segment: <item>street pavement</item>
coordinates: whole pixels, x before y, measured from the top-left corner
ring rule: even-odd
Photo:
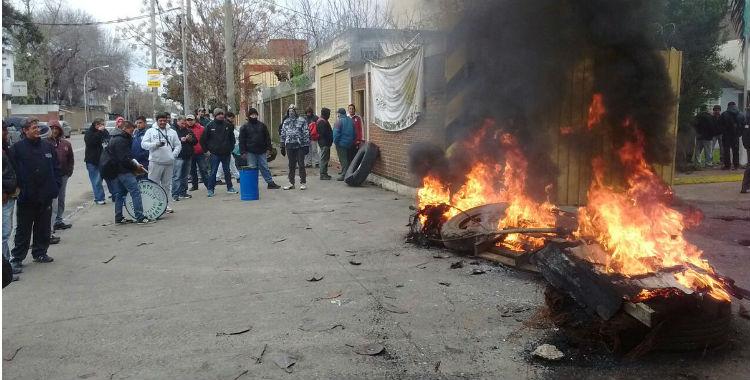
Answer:
[[[92,205],[80,134],[71,138],[78,162],[67,194],[73,228],[59,233],[63,243],[49,248],[54,264],[27,264],[20,280],[3,289],[3,379],[281,379],[524,378],[748,378],[750,327],[747,320],[735,318],[734,348],[721,354],[665,356],[629,363],[604,356],[570,356],[553,365],[532,359],[530,353],[538,344],[554,342],[566,353],[569,348],[551,326],[534,327],[546,284],[537,276],[469,258],[461,258],[443,250],[417,248],[403,243],[412,199],[374,187],[351,188],[338,181],[319,181],[313,170],[306,191],[261,190],[261,200],[245,203],[219,185],[216,198],[207,198],[203,186],[192,198],[171,204],[176,212],[151,225],[114,226],[112,204]],[[724,238],[719,242],[706,239],[705,232],[696,237],[725,256],[720,267],[747,285],[748,250]],[[369,343],[381,344],[385,351],[374,356],[356,354],[357,346]],[[279,184],[286,184],[284,156],[271,165]],[[277,364],[285,361],[296,363],[285,371]],[[464,260],[464,268],[451,269],[451,263]],[[485,274],[471,275],[474,268],[485,269]],[[742,198],[732,204],[748,207]]]

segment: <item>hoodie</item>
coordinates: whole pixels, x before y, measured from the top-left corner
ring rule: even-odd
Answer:
[[[282,125],[280,138],[281,146],[290,149],[308,146],[310,145],[310,135],[308,126],[306,122],[305,118],[297,115],[296,111],[292,110],[288,110],[288,116],[284,121]]]
[[[345,148],[350,148],[354,145],[355,139],[355,132],[353,122],[351,118],[350,118],[344,113],[338,112],[338,119],[334,125],[333,138],[333,143],[338,146]]]
[[[737,139],[741,132],[741,128],[744,124],[744,115],[739,114],[739,108],[735,105],[730,105],[725,112],[722,113],[719,120],[723,137],[730,140]]]
[[[263,154],[272,148],[270,134],[266,125],[257,119],[250,118],[248,122],[240,128],[239,139],[240,152],[243,153]]]
[[[141,144],[142,148],[149,151],[149,161],[155,163],[168,165],[173,163],[178,156],[182,148],[181,142],[175,130],[167,126],[162,131],[158,125],[154,125],[146,131]],[[164,142],[163,146],[159,145]]]
[[[72,147],[69,141],[66,140],[63,136],[64,134],[62,128],[57,124],[52,124],[51,128],[58,129],[60,134],[60,137],[56,139],[52,137],[51,133],[47,140],[55,149],[60,167],[62,176],[70,176],[73,174],[74,164],[74,156]]]

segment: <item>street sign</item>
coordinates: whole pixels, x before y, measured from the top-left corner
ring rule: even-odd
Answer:
[[[13,83],[12,81],[12,86],[11,95],[15,97],[25,97],[28,95],[27,88],[27,82],[25,81],[14,81]]]
[[[148,88],[160,88],[161,86],[161,71],[158,69],[148,69],[147,72],[148,77],[147,84]]]

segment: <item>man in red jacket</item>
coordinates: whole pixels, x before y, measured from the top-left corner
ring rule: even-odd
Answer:
[[[58,120],[54,120],[49,123],[51,130],[48,142],[55,148],[59,164],[61,169],[62,179],[58,197],[52,201],[52,231],[68,229],[73,225],[64,222],[65,201],[67,182],[73,173],[74,165],[74,155],[72,147],[69,141],[64,138],[64,133]],[[51,238],[51,242],[60,240],[54,234]]]
[[[355,136],[354,144],[349,152],[349,162],[352,162],[361,144],[364,140],[363,133],[363,123],[361,117],[358,115],[356,115],[356,108],[354,104],[348,104],[348,112],[349,116],[352,120],[354,126]]]
[[[200,172],[200,177],[205,187],[205,181],[208,175],[207,161],[205,156],[206,152],[198,141],[193,147],[194,153],[191,163],[191,181],[192,185],[190,191],[198,190],[198,172]],[[186,120],[188,128],[192,130],[193,134],[196,138],[199,141],[205,129],[200,123],[196,121],[194,115],[187,115]]]

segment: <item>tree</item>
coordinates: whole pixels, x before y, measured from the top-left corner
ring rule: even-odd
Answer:
[[[32,22],[29,16],[18,11],[7,1],[2,0],[2,28],[3,32],[2,41],[3,45],[10,44],[14,41],[20,44],[37,44],[42,42],[43,38],[37,27]]]
[[[682,80],[679,100],[678,131],[678,166],[684,166],[691,157],[694,138],[693,123],[694,115],[699,106],[719,97],[721,93],[720,81],[720,73],[731,71],[734,66],[731,60],[723,58],[719,55],[719,46],[725,39],[723,21],[727,14],[729,4],[724,0],[663,0],[663,21],[659,27],[659,35],[665,47],[673,47],[683,52]]]

